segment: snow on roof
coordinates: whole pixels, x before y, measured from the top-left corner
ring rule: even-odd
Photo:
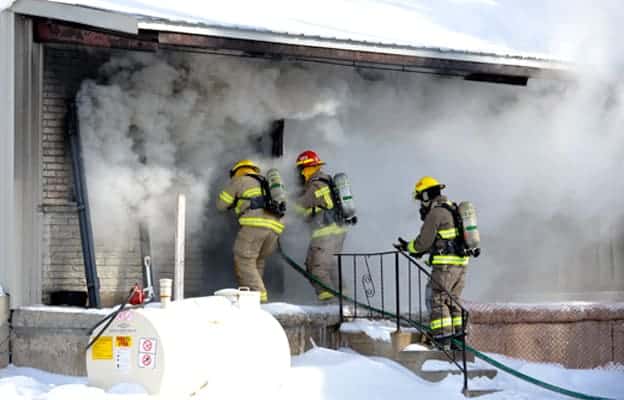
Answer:
[[[444,53],[487,55],[511,59],[554,60],[559,54],[553,54],[549,38],[544,36],[545,18],[538,18],[547,7],[533,8],[533,16],[514,0],[326,0],[308,1],[266,0],[261,2],[245,0],[230,0],[226,1],[208,0],[200,2],[192,0],[70,0],[36,0],[40,2],[72,5],[130,15],[136,18],[139,29],[193,33],[226,37],[262,40],[283,43],[285,39],[307,45],[310,39],[316,39],[328,47],[344,48],[340,44],[369,45],[375,52],[390,49],[432,49]],[[526,29],[527,23],[531,23],[532,30]]]

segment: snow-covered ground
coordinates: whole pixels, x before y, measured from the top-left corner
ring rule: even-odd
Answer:
[[[289,376],[285,377],[281,393],[270,399],[325,400],[405,399],[425,398],[430,399],[465,399],[460,393],[462,376],[451,376],[438,383],[431,383],[423,380],[389,359],[363,356],[346,349],[338,351],[322,348],[315,348],[302,355],[293,357]],[[35,369],[11,367],[0,370],[0,400],[100,400],[145,399],[150,398],[135,387],[119,386],[107,392],[87,385],[86,379],[52,374]],[[568,370],[556,365],[532,363],[496,356],[494,357],[516,368],[520,371],[569,389],[616,399],[624,399],[624,366],[612,366],[608,368],[589,370]],[[486,399],[542,399],[565,398],[523,382],[504,373],[500,373],[495,379],[481,378],[470,380],[471,389],[501,389],[501,391],[481,398]],[[240,391],[233,386],[231,393],[225,394],[228,399],[248,398],[236,396]],[[244,385],[244,377],[239,377],[239,382]],[[203,398],[201,393],[193,398]]]

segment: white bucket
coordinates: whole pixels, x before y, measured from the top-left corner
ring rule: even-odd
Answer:
[[[241,287],[238,289],[229,288],[227,289],[222,289],[215,292],[214,295],[226,297],[233,305],[242,310],[259,309],[260,307],[260,292],[251,290],[247,287]]]
[[[160,290],[160,299],[161,307],[166,307],[171,300],[172,290],[172,279],[171,279],[164,278],[159,280]]]

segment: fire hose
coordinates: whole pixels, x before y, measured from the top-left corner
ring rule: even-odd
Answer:
[[[465,350],[473,354],[478,358],[496,368],[524,381],[540,387],[547,390],[577,399],[588,400],[613,400],[608,398],[590,395],[566,389],[550,383],[542,381],[536,378],[522,373],[492,358],[472,347],[457,339],[451,339],[456,346],[465,346]],[[278,242],[279,253],[286,263],[299,273],[312,282],[318,285],[335,296],[342,296],[342,298],[358,306],[373,312],[378,313],[390,319],[396,319],[397,315],[384,310],[378,309],[372,306],[358,302],[347,296],[326,285],[318,279],[315,275],[311,274],[285,253],[280,243]],[[428,327],[421,324],[406,317],[401,316],[400,319],[424,332],[428,331]],[[407,254],[399,250],[403,255]],[[411,260],[415,263],[417,261]]]

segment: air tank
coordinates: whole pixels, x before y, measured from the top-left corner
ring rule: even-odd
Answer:
[[[356,212],[355,203],[351,191],[350,181],[345,173],[337,173],[334,177],[334,184],[338,193],[339,199],[341,203],[344,216],[347,221],[355,217]]]
[[[279,172],[276,168],[272,168],[267,171],[266,178],[267,178],[272,199],[278,203],[286,203],[286,195],[285,188],[281,176]]]
[[[290,365],[290,350],[285,332],[274,317],[260,308],[257,292],[239,293],[236,288],[214,296],[187,299],[169,303],[166,308],[152,307],[122,311],[86,353],[86,362],[89,384],[107,390],[119,384],[142,385],[150,395],[159,395],[165,398],[184,398],[202,390],[202,395],[235,397],[250,394],[257,398],[271,398],[286,376]],[[94,332],[92,341],[99,329]]]
[[[475,249],[479,248],[480,242],[480,236],[477,224],[477,216],[476,211],[472,203],[465,200],[458,205],[458,210],[462,222],[464,234],[464,241],[468,249]]]

